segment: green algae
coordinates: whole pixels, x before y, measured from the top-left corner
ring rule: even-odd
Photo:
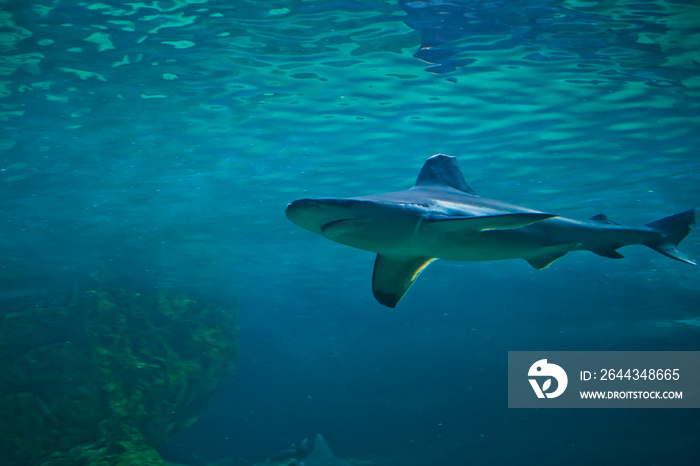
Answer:
[[[164,465],[155,448],[191,426],[205,409],[208,400],[221,382],[233,373],[238,356],[236,313],[170,292],[147,295],[126,290],[102,290],[92,291],[64,306],[42,305],[3,314],[0,323],[0,365],[5,370],[0,380],[0,455],[4,465]]]

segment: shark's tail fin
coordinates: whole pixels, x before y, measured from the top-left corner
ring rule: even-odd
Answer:
[[[656,240],[645,243],[645,245],[669,257],[688,264],[697,265],[696,262],[692,261],[681,252],[677,248],[679,244],[689,233],[692,228],[695,224],[695,208],[687,211],[673,215],[648,223],[645,226],[654,230],[660,234]]]

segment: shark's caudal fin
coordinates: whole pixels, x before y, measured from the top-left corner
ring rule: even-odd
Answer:
[[[645,226],[658,232],[660,237],[655,240],[645,243],[645,245],[667,256],[679,261],[697,266],[696,262],[692,261],[681,252],[677,248],[680,242],[688,235],[695,223],[695,208],[687,211],[673,215],[648,223]]]
[[[398,303],[408,290],[425,267],[435,260],[434,258],[416,257],[400,257],[378,254],[375,262],[372,285],[373,289],[373,293],[378,302],[383,305],[394,309]]]
[[[430,186],[450,187],[474,196],[474,191],[467,185],[455,157],[442,154],[436,154],[428,159],[425,163],[418,176],[415,187]]]

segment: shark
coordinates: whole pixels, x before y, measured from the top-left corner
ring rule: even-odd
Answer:
[[[299,466],[351,466],[348,462],[339,458],[335,457],[328,443],[321,434],[316,434],[312,436],[310,451],[307,456],[298,462]]]
[[[425,162],[412,188],[402,191],[348,198],[299,199],[288,204],[285,211],[287,218],[297,225],[333,241],[377,254],[373,270],[372,287],[374,296],[381,305],[394,308],[429,264],[438,259],[457,261],[490,261],[510,259],[523,259],[540,271],[571,251],[589,251],[604,257],[616,259],[624,257],[617,249],[631,245],[643,245],[680,262],[697,265],[678,249],[679,243],[688,235],[695,223],[695,208],[636,227],[620,225],[601,213],[586,220],[576,220],[478,196],[467,184],[455,157],[438,153]]]
[[[268,458],[262,463],[255,463],[251,466],[350,466],[351,463],[335,456],[332,451],[330,446],[324,437],[320,434],[315,434],[310,437],[305,439],[297,446],[280,451]],[[213,462],[208,462],[198,459],[198,463],[210,466],[242,466],[244,461],[237,455],[219,459]],[[191,466],[183,463],[165,461],[166,466]]]
[[[267,459],[265,463],[257,463],[252,466],[286,465],[289,466],[350,466],[350,463],[335,456],[325,438],[320,434],[315,434],[310,437],[303,440],[298,447],[284,450]]]

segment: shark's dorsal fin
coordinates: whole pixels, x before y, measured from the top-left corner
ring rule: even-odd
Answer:
[[[414,187],[427,186],[440,186],[453,188],[471,195],[475,194],[473,190],[467,185],[455,157],[443,154],[436,154],[427,160],[421,170]]]
[[[598,214],[589,218],[588,220],[600,223],[612,225],[619,225],[619,224],[608,219],[606,215],[604,214]]]
[[[435,259],[423,257],[407,257],[378,254],[375,263],[373,275],[373,293],[378,302],[393,309],[411,286],[422,271]]]
[[[315,434],[313,438],[312,449],[306,458],[302,460],[300,464],[307,466],[348,466],[347,462],[334,456],[329,445],[323,436],[319,434]]]

